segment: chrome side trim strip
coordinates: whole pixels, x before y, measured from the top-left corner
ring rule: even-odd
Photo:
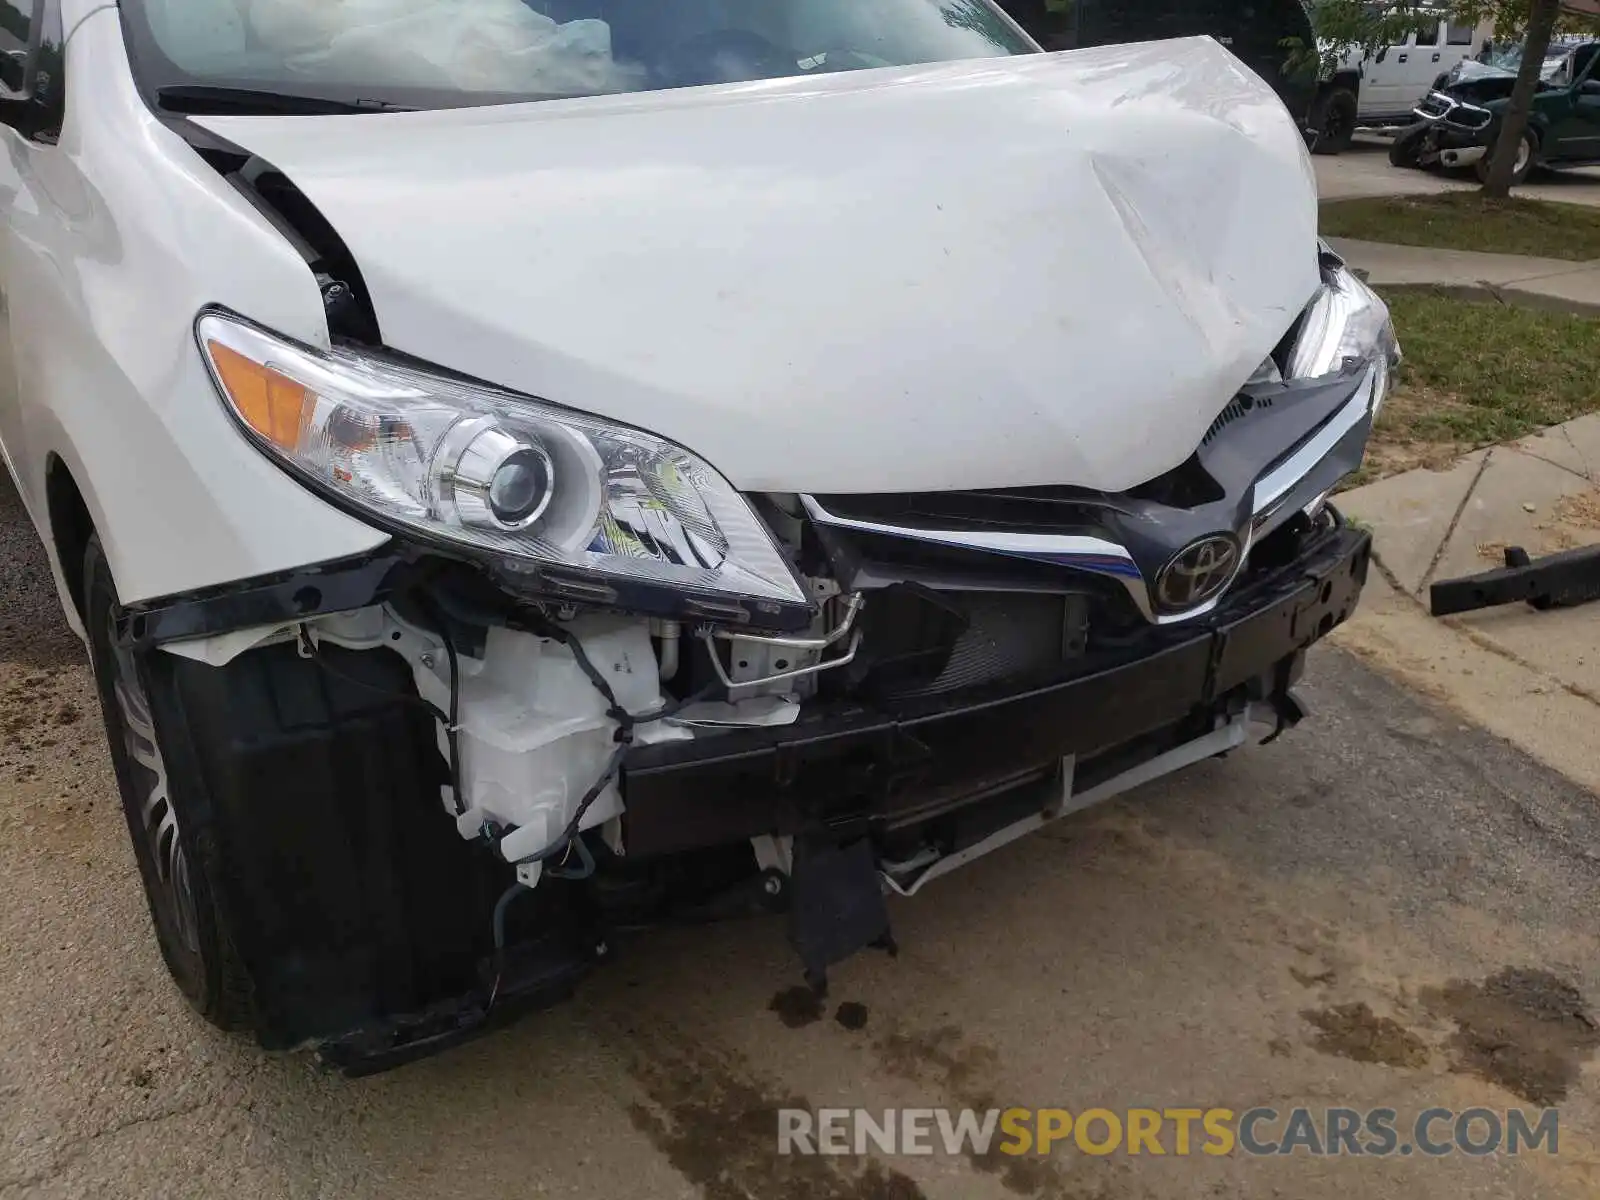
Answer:
[[[1350,399],[1308,441],[1255,483],[1252,507],[1254,516],[1258,518],[1271,512],[1295,486],[1301,482],[1370,411],[1377,374],[1376,367],[1369,367],[1360,385]]]
[[[960,548],[986,551],[1054,564],[1114,579],[1125,587],[1137,608],[1146,619],[1156,624],[1145,580],[1129,552],[1119,544],[1093,536],[1078,535],[920,529],[842,517],[828,511],[811,494],[799,497],[811,519],[818,524]]]

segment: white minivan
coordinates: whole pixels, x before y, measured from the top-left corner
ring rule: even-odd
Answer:
[[[1259,75],[1208,37],[1047,54],[987,0],[0,0],[18,56],[0,54],[0,448],[50,556],[66,618],[88,645],[128,828],[161,951],[178,988],[205,1018],[279,1048],[311,1045],[354,1071],[394,1065],[564,996],[628,934],[732,912],[781,912],[810,984],[858,949],[893,946],[887,905],[1050,821],[1298,722],[1305,653],[1355,609],[1371,545],[1327,500],[1358,464],[1399,355],[1385,304],[1318,241],[1316,187],[1298,124]]]

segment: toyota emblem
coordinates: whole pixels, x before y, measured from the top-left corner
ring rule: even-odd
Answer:
[[[1218,596],[1232,581],[1240,562],[1239,542],[1233,536],[1218,534],[1199,539],[1183,549],[1161,570],[1156,583],[1157,600],[1161,609],[1168,612],[1182,612],[1196,607]]]

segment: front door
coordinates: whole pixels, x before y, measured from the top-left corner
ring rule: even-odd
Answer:
[[[1599,46],[1592,44],[1579,47],[1562,67],[1563,72],[1570,71],[1577,81],[1567,95],[1567,102],[1559,106],[1560,115],[1553,117],[1543,150],[1548,159],[1600,159],[1600,61]],[[1540,99],[1547,105],[1558,98],[1548,95]],[[1551,82],[1564,82],[1559,77]]]
[[[1365,61],[1359,97],[1359,112],[1361,117],[1368,118],[1393,115],[1408,109],[1404,98],[1408,91],[1407,82],[1412,66],[1411,60],[1417,52],[1416,35],[1412,33],[1402,44],[1392,45]]]
[[[1391,113],[1408,113],[1424,98],[1442,69],[1447,22],[1435,17],[1412,35],[1405,50],[1399,55],[1386,99]]]

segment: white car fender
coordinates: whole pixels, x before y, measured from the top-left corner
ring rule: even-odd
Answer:
[[[0,248],[0,285],[5,291],[10,378],[0,377],[0,439],[60,580],[64,574],[50,526],[46,479],[54,462],[69,470],[100,537],[124,604],[163,597],[367,552],[387,541],[386,534],[333,508],[271,464],[241,435],[223,408],[196,347],[193,326],[200,309],[220,303],[316,346],[329,341],[320,293],[311,271],[285,238],[146,106],[131,77],[116,10],[107,6],[81,19],[66,42],[68,117],[57,146],[37,144],[5,128],[6,153],[0,156],[0,205],[8,231]]]

